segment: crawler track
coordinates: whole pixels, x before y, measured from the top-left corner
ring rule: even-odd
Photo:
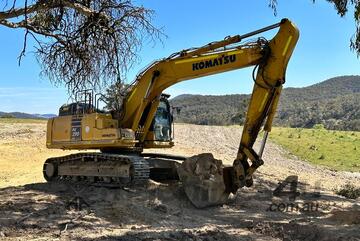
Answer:
[[[135,183],[145,181],[149,179],[150,171],[148,161],[142,157],[134,155],[125,155],[101,153],[79,153],[60,157],[51,158],[47,159],[43,167],[43,173],[44,177],[48,182],[59,181],[63,181],[84,182],[96,185],[113,186]]]

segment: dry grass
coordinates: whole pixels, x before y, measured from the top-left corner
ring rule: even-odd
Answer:
[[[44,180],[42,176],[42,165],[47,158],[54,156],[64,155],[70,152],[67,151],[57,150],[48,150],[45,145],[46,125],[46,121],[14,119],[14,122],[10,122],[9,119],[0,119],[0,187],[22,185],[35,182],[43,182]]]

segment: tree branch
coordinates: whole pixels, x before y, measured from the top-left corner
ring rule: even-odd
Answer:
[[[38,29],[35,27],[31,25],[31,21],[29,19],[27,22],[24,20],[20,22],[16,23],[5,20],[0,20],[0,24],[10,28],[22,28],[30,30],[37,34],[39,34],[47,37],[51,37],[55,39],[61,43],[61,44],[66,45],[66,42],[61,38],[59,34],[54,34],[50,32],[47,32],[43,30]]]
[[[129,0],[32,0],[28,7],[25,0],[25,8],[16,8],[12,7],[6,11],[0,12],[0,25],[12,28],[20,28],[25,29],[24,44],[18,60],[25,55],[27,36],[33,36],[37,42],[36,51],[36,57],[42,68],[41,74],[55,84],[63,84],[68,87],[69,92],[73,93],[84,88],[97,88],[102,91],[107,86],[124,77],[127,71],[137,59],[137,54],[145,37],[149,37],[153,42],[162,36],[162,32],[151,24],[153,11],[140,6],[136,6]],[[38,35],[48,37],[36,39]]]
[[[27,6],[27,8],[11,8],[10,10],[6,11],[0,12],[0,20],[9,19],[25,15],[25,13],[30,14],[40,10],[44,10],[49,8],[45,1],[40,1],[30,6]]]

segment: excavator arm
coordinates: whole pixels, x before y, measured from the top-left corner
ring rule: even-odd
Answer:
[[[271,131],[272,123],[277,107],[283,85],[285,82],[285,77],[287,65],[298,40],[299,36],[299,30],[287,19],[281,21],[279,30],[275,37],[269,42],[268,47],[271,51],[265,62],[259,63],[259,67],[257,73],[247,114],[237,156],[233,164],[235,172],[233,176],[232,183],[228,185],[233,193],[240,187],[252,185],[252,175],[257,168],[263,164],[262,155],[268,134]],[[264,123],[265,134],[258,154],[254,151],[253,146],[259,133],[260,129]],[[247,159],[251,160],[251,165],[248,164]]]

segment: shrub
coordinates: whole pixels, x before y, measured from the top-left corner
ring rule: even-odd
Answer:
[[[5,114],[1,116],[0,117],[1,118],[15,118],[15,116],[11,114]]]
[[[347,183],[349,184],[347,184],[338,190],[337,189],[336,194],[343,196],[350,199],[358,199],[356,198],[360,197],[360,188],[356,188],[354,185]]]
[[[313,127],[313,129],[325,129],[325,126],[322,124],[315,124]]]

